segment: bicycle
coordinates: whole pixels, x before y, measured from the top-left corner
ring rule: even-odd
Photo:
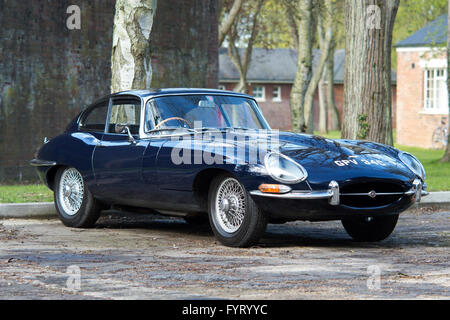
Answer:
[[[432,148],[435,149],[443,149],[447,146],[448,138],[448,128],[445,117],[442,117],[441,121],[441,125],[436,128],[433,132],[432,137]]]

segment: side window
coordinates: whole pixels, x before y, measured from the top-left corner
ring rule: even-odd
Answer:
[[[110,116],[108,132],[113,133],[126,133],[125,126],[129,127],[131,134],[139,134],[140,119],[141,105],[140,101],[134,100],[117,100],[113,102]]]
[[[89,111],[83,115],[79,128],[83,131],[92,132],[104,132],[105,128],[106,121],[108,108],[108,102],[104,102],[94,107]]]

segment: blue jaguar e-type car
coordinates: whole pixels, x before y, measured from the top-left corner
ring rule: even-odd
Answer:
[[[110,207],[156,211],[163,214],[183,216],[189,222],[198,222],[208,217],[213,232],[224,245],[242,247],[255,244],[264,232],[267,224],[298,220],[322,221],[327,220],[341,220],[349,235],[359,241],[379,241],[389,236],[395,227],[399,214],[426,194],[425,171],[420,162],[412,155],[388,146],[366,141],[332,140],[310,135],[271,130],[254,99],[248,95],[220,90],[196,89],[161,89],[159,90],[129,91],[112,94],[95,102],[77,116],[62,134],[45,143],[31,162],[38,170],[39,175],[54,192],[55,205],[63,224],[72,227],[88,227],[94,225],[102,209]]]

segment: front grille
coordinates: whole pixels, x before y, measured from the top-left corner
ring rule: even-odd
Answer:
[[[341,199],[341,204],[352,207],[363,208],[386,206],[399,200],[403,195],[403,189],[401,185],[389,182],[382,182],[377,181],[373,182],[365,182],[349,184],[342,187],[340,191]],[[375,197],[368,196],[371,191],[375,191]],[[384,195],[381,193],[398,193],[394,194]]]

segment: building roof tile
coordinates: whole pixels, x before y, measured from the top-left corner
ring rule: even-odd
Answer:
[[[448,18],[446,14],[440,16],[436,19],[425,26],[410,36],[396,44],[395,47],[412,47],[435,46],[441,44],[446,43],[447,39],[447,32]]]

